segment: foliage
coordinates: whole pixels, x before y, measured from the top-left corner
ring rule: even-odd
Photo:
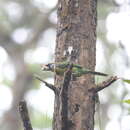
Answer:
[[[129,84],[130,84],[130,80],[128,79],[123,79],[123,81]]]
[[[128,79],[122,79],[124,82],[130,84],[130,80]],[[128,100],[123,100],[124,103],[130,104],[130,99],[126,99]]]

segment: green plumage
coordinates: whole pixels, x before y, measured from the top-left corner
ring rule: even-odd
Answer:
[[[54,72],[58,75],[62,75],[60,76],[64,75],[64,72],[67,71],[69,64],[69,62],[59,62],[57,63],[50,63],[46,65],[43,65],[43,66],[42,70],[45,71],[50,71]],[[85,74],[92,74],[102,76],[108,76],[108,75],[103,73],[97,72],[92,71],[85,68],[80,65],[76,64],[73,64],[72,72],[73,76],[78,77],[79,77]]]

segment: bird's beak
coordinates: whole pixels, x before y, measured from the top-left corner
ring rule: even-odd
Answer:
[[[42,71],[49,71],[49,69],[48,65],[42,65],[41,67]]]

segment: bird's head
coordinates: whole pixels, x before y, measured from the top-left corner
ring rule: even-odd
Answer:
[[[43,64],[42,66],[42,70],[45,71],[53,71],[54,69],[54,63],[51,63],[47,64]]]

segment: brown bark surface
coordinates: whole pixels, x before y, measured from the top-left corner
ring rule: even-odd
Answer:
[[[58,15],[57,36],[57,41],[55,57],[56,55],[56,61],[63,61],[63,57],[70,58],[67,54],[68,54],[69,47],[70,48],[72,48],[71,59],[72,62],[80,64],[86,68],[93,70],[95,69],[95,64],[96,58],[95,60],[96,44],[96,30],[97,18],[97,14],[96,10],[97,2],[96,0],[59,0],[58,11]],[[87,90],[95,86],[94,80],[94,76],[90,75],[86,75],[79,78],[78,77],[76,81],[71,81],[71,82],[68,89],[68,99],[67,110],[68,110],[67,114],[68,120],[67,129],[70,130],[93,130],[94,128],[94,121],[95,103],[94,96],[92,92]],[[61,125],[62,123],[62,101],[60,95],[56,95],[55,98],[54,114],[54,118],[53,129],[56,130],[63,130]],[[61,87],[63,82],[63,78],[58,76],[56,76],[55,81],[55,85],[60,88]]]

